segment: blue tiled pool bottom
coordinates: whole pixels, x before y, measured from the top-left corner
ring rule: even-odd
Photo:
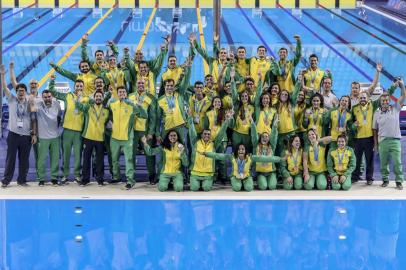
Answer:
[[[42,200],[24,201],[10,200],[0,202],[1,269],[406,269],[406,201],[175,201],[171,200],[165,201],[72,201]]]

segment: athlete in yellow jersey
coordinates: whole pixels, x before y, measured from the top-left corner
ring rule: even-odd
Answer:
[[[324,136],[325,132],[324,128],[327,124],[326,121],[327,113],[328,111],[324,109],[324,105],[323,98],[320,93],[315,93],[310,99],[311,107],[307,109],[306,110],[304,114],[303,127],[307,129],[307,131],[311,129],[316,130],[319,138]],[[308,143],[307,139],[306,141],[306,145]]]
[[[304,118],[305,112],[307,105],[305,101],[305,92],[304,90],[300,90],[298,94],[296,102],[296,106],[294,108],[294,115],[297,127],[296,132],[302,140],[305,136],[305,134],[306,130],[303,125]]]
[[[65,105],[64,118],[63,124],[64,130],[62,136],[63,162],[63,173],[61,181],[61,184],[64,184],[68,181],[70,165],[71,152],[73,147],[74,159],[74,175],[75,179],[79,184],[80,180],[81,163],[82,153],[82,144],[81,133],[83,128],[84,118],[84,114],[75,107],[75,102],[79,100],[84,103],[88,103],[88,97],[81,99],[84,85],[83,80],[76,80],[74,86],[74,93],[61,93],[55,90],[55,80],[56,76],[52,74],[49,86],[49,90],[53,96],[57,99],[64,101]]]
[[[94,95],[94,100],[90,100],[87,104],[76,102],[76,108],[84,113],[85,117],[85,122],[82,134],[83,140],[83,158],[82,179],[80,183],[82,186],[87,185],[90,181],[90,170],[93,151],[96,153],[94,157],[95,159],[94,165],[96,169],[96,180],[99,186],[103,186],[104,176],[104,147],[105,129],[105,125],[109,117],[109,111],[105,109],[102,103],[104,98],[103,92],[97,89]]]
[[[315,53],[309,56],[310,67],[306,70],[306,71],[304,75],[305,86],[304,88],[306,92],[306,97],[308,98],[313,94],[320,91],[321,87],[322,80],[324,77],[328,77],[332,78],[332,75],[329,71],[328,73],[318,67],[318,57]]]
[[[293,92],[295,84],[295,68],[299,61],[301,57],[301,41],[299,35],[295,35],[294,37],[297,43],[296,48],[295,55],[293,60],[287,60],[288,52],[287,48],[280,48],[278,54],[280,58],[278,62],[274,60],[271,63],[270,69],[275,76],[280,87],[287,90],[291,93]]]
[[[326,118],[325,122],[328,127],[330,127],[330,134],[332,139],[331,148],[337,148],[337,139],[340,134],[348,134],[352,125],[352,116],[350,111],[351,107],[350,102],[350,96],[342,96],[339,101],[339,107],[331,110],[326,114]]]
[[[88,36],[88,34],[86,34],[82,37],[81,50],[81,59],[89,62],[91,71],[96,75],[101,77],[102,73],[104,73],[108,66],[108,62],[105,61],[105,56],[103,51],[99,49],[95,51],[94,55],[95,57],[94,61],[90,60],[88,54],[87,49],[87,45],[89,41]],[[112,54],[116,56],[119,54],[117,46],[111,41],[108,41],[108,46],[111,51]]]
[[[304,152],[302,146],[301,139],[299,135],[293,135],[290,139],[286,150],[284,154],[286,159],[286,163],[281,167],[282,174],[284,178],[283,182],[283,186],[285,190],[290,190],[293,188],[297,190],[301,190],[303,186],[303,156]]]
[[[277,128],[277,121],[274,121],[272,128],[272,132],[268,133],[267,131],[261,132],[257,131],[256,126],[254,122],[251,123],[251,133],[253,149],[253,153],[258,156],[269,157],[274,155],[275,148],[276,146],[278,133]],[[257,177],[258,188],[261,190],[265,190],[268,188],[272,190],[276,189],[277,183],[277,169],[275,163],[282,161],[277,159],[276,158],[275,162],[259,162],[255,164],[255,169]]]
[[[352,148],[347,146],[347,138],[345,134],[340,134],[337,139],[337,143],[338,147],[329,151],[327,158],[327,166],[329,174],[331,178],[333,190],[341,190],[339,189],[348,190],[351,188],[351,175],[355,168],[356,164],[356,160],[354,152]]]
[[[158,155],[162,158],[159,163],[159,173],[160,171],[159,178],[158,190],[162,192],[168,190],[168,185],[172,180],[173,184],[174,190],[178,192],[183,191],[183,174],[181,168],[181,166],[185,167],[188,166],[188,160],[183,141],[180,141],[180,137],[176,130],[171,130],[167,132],[167,133],[162,142],[161,146],[155,148],[151,148],[147,143],[145,137],[141,138],[144,144],[144,148],[146,155],[152,156],[153,155]]]
[[[90,71],[90,65],[88,61],[84,61],[82,60],[79,64],[79,68],[81,73],[73,73],[57,65],[56,65],[52,62],[50,62],[50,66],[54,68],[56,72],[57,72],[63,76],[73,81],[80,80],[84,81],[83,95],[85,96],[89,96],[93,94],[95,90],[94,81],[97,77],[94,73]]]
[[[211,101],[208,97],[203,94],[203,89],[204,87],[202,82],[200,81],[196,81],[194,85],[194,90],[195,94],[190,97],[189,100],[189,108],[190,108],[193,120],[193,124],[196,131],[199,136],[203,131],[206,115],[206,113],[210,107],[211,105]]]
[[[121,86],[117,88],[119,100],[112,99],[109,104],[110,114],[112,121],[111,149],[113,166],[113,181],[118,183],[120,175],[119,160],[121,150],[123,150],[125,158],[126,177],[127,179],[126,190],[131,189],[135,185],[133,157],[133,132],[134,118],[135,116],[146,119],[147,117],[147,113],[142,106],[141,101],[135,105],[127,99],[127,93],[125,88]]]
[[[263,82],[265,81],[265,77],[266,73],[270,68],[271,64],[270,60],[267,56],[267,49],[262,45],[257,48],[257,56],[250,59],[250,76],[254,81],[256,87],[260,81]]]
[[[127,89],[126,84],[127,86],[127,82],[125,80],[125,75],[123,71],[117,67],[117,61],[116,57],[113,55],[109,57],[108,61],[109,65],[109,70],[106,72],[101,74],[104,79],[108,88],[112,88],[112,97],[116,99],[118,98],[117,91],[118,87],[124,87]]]
[[[331,141],[331,137],[324,137],[319,139],[315,130],[311,129],[307,132],[309,143],[309,145],[305,147],[303,158],[303,170],[304,188],[307,190],[313,190],[316,184],[317,189],[321,190],[325,190],[327,187],[326,170],[327,172],[326,161],[326,145]]]

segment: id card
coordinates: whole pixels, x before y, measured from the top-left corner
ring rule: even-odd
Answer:
[[[23,120],[21,119],[17,119],[17,127],[19,128],[23,128]]]

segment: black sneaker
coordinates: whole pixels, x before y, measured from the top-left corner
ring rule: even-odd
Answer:
[[[81,181],[79,185],[80,187],[84,187],[90,183],[88,182]]]
[[[401,190],[403,190],[403,186],[401,182],[396,182],[396,189]]]
[[[127,183],[125,186],[125,189],[128,190],[132,189],[134,186],[134,184]]]
[[[28,184],[24,182],[25,183],[17,183],[18,186],[24,187],[28,187]]]
[[[98,181],[97,183],[99,184],[97,185],[101,187],[102,186],[104,186],[104,185],[103,181]]]
[[[4,188],[5,188],[9,185],[6,183],[2,183],[1,187]]]
[[[156,183],[156,176],[154,173],[153,175],[149,175],[149,181],[151,185],[155,185]]]
[[[372,185],[373,184],[373,180],[367,180],[366,184],[368,185]]]
[[[121,181],[117,180],[112,180],[111,179],[110,184],[117,184]]]
[[[383,184],[382,182],[381,187],[387,187],[389,185],[389,181],[383,181]]]
[[[39,181],[38,186],[42,187],[45,186],[45,181]]]
[[[58,181],[56,180],[51,180],[52,187],[53,186],[58,186]]]

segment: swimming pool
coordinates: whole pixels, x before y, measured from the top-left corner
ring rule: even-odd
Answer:
[[[2,200],[0,204],[2,248],[0,254],[1,269],[406,269],[406,201],[383,200],[379,201],[326,201],[304,200],[287,201],[227,200],[122,200],[74,200],[70,201],[50,200]]]
[[[324,69],[328,68],[333,72],[334,80],[333,90],[340,96],[349,92],[351,81],[369,82],[373,79],[376,62],[381,62],[385,69],[381,77],[381,84],[387,88],[391,83],[393,77],[406,75],[404,67],[406,44],[406,26],[367,10],[362,14],[360,9],[348,10],[311,9],[292,13],[292,9],[264,9],[261,16],[254,14],[251,9],[223,9],[221,25],[221,45],[227,47],[245,45],[249,56],[255,55],[257,45],[264,43],[270,49],[269,54],[277,55],[277,51],[280,47],[294,44],[294,34],[302,35],[303,49],[303,58],[296,71],[307,65],[307,57],[312,53],[319,55],[319,66]],[[16,73],[21,81],[27,81],[31,78],[41,79],[50,69],[49,62],[61,59],[76,42],[80,40],[81,36],[95,24],[99,18],[93,17],[91,9],[65,9],[62,18],[53,18],[51,9],[26,9],[22,18],[9,18],[3,22],[3,62],[8,63],[11,59],[16,62]],[[159,52],[158,45],[166,34],[175,33],[174,51],[180,62],[184,62],[189,44],[187,38],[190,32],[198,32],[196,9],[182,9],[181,16],[175,20],[172,9],[157,9],[143,47],[147,59],[156,56]],[[89,48],[92,53],[98,48],[106,49],[105,44],[108,39],[116,40],[121,52],[124,46],[130,45],[131,49],[135,50],[153,9],[142,9],[141,14],[133,14],[131,9],[114,9],[110,15],[96,27],[90,36]],[[211,9],[201,9],[203,31],[208,50],[212,50],[212,32],[213,18]],[[80,56],[80,47],[64,62],[63,67],[76,72]],[[201,58],[197,56],[192,71],[192,81],[203,79],[203,63]]]

